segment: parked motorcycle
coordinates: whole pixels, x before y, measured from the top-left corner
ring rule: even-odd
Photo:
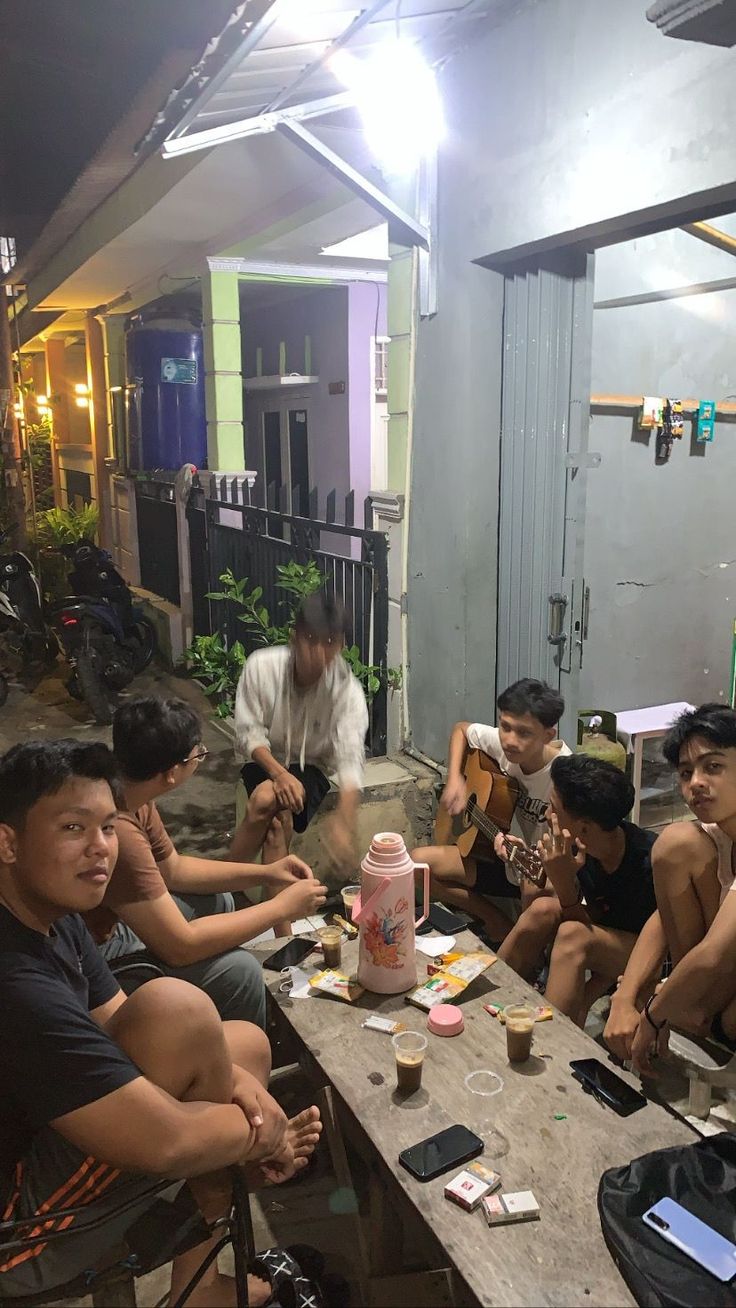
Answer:
[[[87,539],[63,547],[63,553],[72,565],[68,579],[73,592],[54,608],[54,621],[63,649],[72,668],[72,677],[67,689],[77,698],[84,699],[99,724],[110,724],[119,694],[150,662],[156,649],[155,628],[134,604],[132,595],[124,579],[114,566],[109,554]]]
[[[24,675],[48,668],[55,662],[59,651],[58,639],[45,621],[40,587],[31,560],[19,550],[0,554],[0,706],[7,699],[9,675]],[[7,535],[0,532],[0,550],[7,541]]]

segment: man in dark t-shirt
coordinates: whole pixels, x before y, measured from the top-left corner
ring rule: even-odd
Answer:
[[[633,805],[633,787],[622,772],[609,763],[581,754],[555,759],[551,766],[550,829],[538,846],[554,894],[538,898],[524,911],[499,951],[501,958],[528,978],[541,963],[545,949],[552,946],[545,998],[583,1027],[590,1005],[621,976],[639,934],[645,930],[656,908],[650,853],[657,835],[624,820]]]
[[[227,1166],[245,1163],[253,1179],[284,1180],[305,1165],[320,1133],[316,1108],[288,1121],[266,1090],[271,1054],[264,1032],[245,1022],[222,1023],[209,998],[187,983],[167,977],[152,981],[126,1000],[79,916],[101,902],[117,853],[114,760],[105,745],[60,741],[15,746],[0,761],[0,1009],[3,1026],[3,1066],[0,1075],[0,1222],[44,1217],[35,1246],[0,1255],[0,1298],[45,1292],[94,1264],[153,1201],[156,1183],[187,1179],[195,1203],[210,1224],[229,1209]],[[203,1277],[195,1299],[201,1307],[235,1304],[234,1282],[218,1273],[216,1261]],[[210,1240],[174,1261],[171,1298],[175,1301],[209,1249]],[[90,1218],[109,1217],[103,1228],[89,1231],[83,1213],[64,1223],[65,1240],[46,1242],[42,1237],[54,1228],[55,1210],[90,1206]],[[272,1291],[264,1280],[252,1276],[249,1303],[264,1304]]]

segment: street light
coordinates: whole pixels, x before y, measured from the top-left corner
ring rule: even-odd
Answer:
[[[425,61],[416,44],[400,36],[381,43],[367,59],[361,61],[345,49],[337,51],[330,61],[332,73],[353,93],[364,124],[366,138],[383,171],[389,174],[404,175],[415,170],[423,158],[431,154],[445,134],[441,100],[434,72]]]

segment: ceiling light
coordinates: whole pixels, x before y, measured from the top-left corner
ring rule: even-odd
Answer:
[[[353,93],[364,124],[366,138],[382,170],[388,173],[405,174],[416,169],[422,158],[434,150],[444,134],[442,106],[434,72],[426,63],[416,45],[400,37],[382,43],[366,60],[360,60],[344,49],[337,52],[330,61],[331,71]]]
[[[76,383],[74,386],[74,390],[77,395],[82,396],[87,396],[89,393],[89,388],[87,384],[83,383]]]

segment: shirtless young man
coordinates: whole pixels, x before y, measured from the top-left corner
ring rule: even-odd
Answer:
[[[555,758],[571,753],[567,745],[556,739],[556,727],[565,706],[559,693],[542,681],[526,678],[515,683],[498,696],[498,728],[479,723],[458,722],[453,729],[449,741],[447,781],[440,802],[451,816],[459,816],[468,801],[463,769],[468,749],[479,749],[490,755],[504,772],[519,782],[521,789],[510,832],[526,844],[534,846],[547,829],[546,816],[551,786],[550,766]],[[534,887],[519,889],[519,882],[511,864],[503,860],[503,843],[497,839],[493,860],[462,859],[455,845],[423,847],[413,850],[413,860],[430,865],[432,898],[463,910],[482,921],[492,940],[502,941],[513,926],[511,919],[489,902],[488,896],[531,899]]]
[[[604,1038],[621,1058],[631,1058],[640,1073],[652,1075],[651,1055],[666,1048],[670,1025],[701,1034],[709,1033],[731,1048],[736,1048],[736,888],[734,848],[736,837],[736,711],[716,702],[682,714],[669,731],[662,748],[666,759],[678,773],[682,795],[697,820],[672,823],[657,839],[652,856],[657,909],[633,951],[612,1004]],[[663,960],[669,951],[674,967],[666,983],[656,990]]]

